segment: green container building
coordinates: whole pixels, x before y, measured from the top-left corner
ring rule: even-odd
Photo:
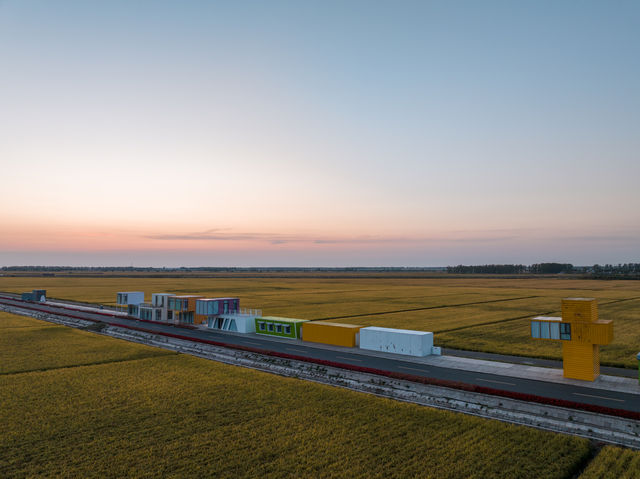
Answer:
[[[301,339],[301,325],[308,320],[268,316],[265,317],[259,317],[255,318],[255,330],[257,334],[260,334],[273,336],[294,339]]]

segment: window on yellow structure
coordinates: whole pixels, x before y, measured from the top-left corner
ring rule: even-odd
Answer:
[[[538,321],[531,321],[531,334],[532,338],[539,339],[540,337],[540,322]]]
[[[560,323],[560,339],[563,340],[571,340],[571,324],[569,323]]]

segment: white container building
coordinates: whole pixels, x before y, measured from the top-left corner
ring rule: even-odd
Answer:
[[[168,308],[168,298],[175,295],[167,293],[152,293],[152,302],[151,304],[156,307],[163,307]]]
[[[117,305],[122,306],[134,305],[138,305],[144,302],[144,292],[117,292]]]
[[[368,327],[360,329],[360,348],[363,349],[399,354],[415,356],[426,356],[432,354],[433,344],[433,333],[429,332],[387,328],[377,327]]]
[[[169,298],[175,295],[172,294],[163,293],[152,293],[152,301],[151,305],[156,309],[156,316],[158,315],[157,311],[160,311],[159,318],[154,318],[155,320],[166,321],[173,321],[173,311],[168,309]]]
[[[168,309],[169,298],[174,296],[173,294],[163,293],[153,293],[151,303],[139,303],[137,314],[129,313],[139,319],[146,320],[157,321],[172,322],[173,316],[173,311]],[[133,309],[130,305],[129,310]]]
[[[126,307],[127,312],[130,316],[139,317],[139,305],[144,302],[144,292],[135,291],[137,292],[118,292],[116,304],[124,310]]]
[[[256,315],[254,314],[230,313],[232,314],[227,313],[212,317],[207,318],[207,327],[210,329],[243,333],[255,333],[255,321]]]

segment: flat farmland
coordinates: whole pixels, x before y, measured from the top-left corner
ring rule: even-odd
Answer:
[[[635,356],[640,349],[640,281],[612,281],[563,278],[458,278],[441,275],[406,277],[378,274],[374,276],[337,274],[329,278],[311,274],[298,274],[291,278],[265,275],[253,277],[165,278],[128,276],[119,278],[37,277],[0,277],[0,290],[18,292],[39,288],[47,289],[51,297],[114,305],[116,291],[145,290],[148,301],[152,292],[165,292],[177,294],[197,293],[207,296],[237,296],[241,298],[241,306],[262,309],[264,315],[286,316],[314,320],[319,319],[365,325],[433,331],[437,345],[454,348],[556,359],[561,359],[561,349],[558,343],[529,340],[529,318],[542,314],[559,315],[560,299],[566,297],[594,297],[598,299],[600,318],[615,320],[614,342],[602,349],[602,364],[636,368]]]
[[[588,440],[414,405],[305,381],[277,376],[180,354],[148,355],[149,347],[128,343],[130,357],[104,354],[113,349],[114,339],[79,330],[64,339],[69,361],[58,365],[48,353],[49,367],[39,371],[0,374],[0,477],[267,477],[360,477],[509,478],[572,477],[589,459],[591,446]],[[49,340],[40,334],[34,338],[45,351],[52,351],[60,346],[57,330],[68,331],[62,326],[33,327],[33,321],[26,318],[24,330],[34,333],[49,332]],[[34,352],[11,340],[4,347],[6,356],[26,363]],[[85,350],[89,341],[96,350],[95,359],[112,360],[99,364],[85,364]],[[14,329],[20,318],[0,316],[0,324],[11,322],[14,327],[1,330],[0,335]]]
[[[607,446],[603,448],[580,476],[580,479],[636,479],[640,477],[640,451],[635,451],[612,446]]]
[[[47,327],[48,323],[35,319],[15,315],[3,312],[0,311],[0,333],[5,334],[10,333],[12,329],[35,328],[40,328]]]
[[[88,333],[75,329],[61,327],[50,323],[0,312],[0,375],[22,372],[47,370],[75,366],[116,362],[176,354],[172,352],[150,347],[144,347],[123,341]],[[69,348],[70,343],[73,347]]]
[[[434,331],[434,333],[470,327],[476,325],[483,325],[512,320],[519,317],[525,316],[529,317],[540,312],[552,312],[555,300],[549,298],[533,297],[519,298],[515,296],[512,300],[503,298],[478,301],[471,304],[457,303],[411,311],[360,316],[356,318],[344,318],[368,326],[379,326]],[[405,325],[412,325],[409,328]]]

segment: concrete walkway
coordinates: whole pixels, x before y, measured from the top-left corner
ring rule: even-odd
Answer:
[[[302,344],[307,347],[315,347],[319,349],[328,349],[351,355],[379,357],[412,363],[419,365],[430,365],[439,367],[499,375],[507,378],[512,377],[591,388],[595,390],[624,392],[638,395],[640,400],[640,385],[637,378],[606,375],[602,374],[593,382],[564,378],[562,369],[479,359],[448,355],[417,357],[352,348],[313,343],[304,341],[280,338],[264,335],[246,334],[241,336],[246,338],[258,336],[262,339],[266,339],[291,345],[294,349],[296,344]],[[496,389],[501,385],[495,384]]]
[[[44,303],[33,303],[36,305],[41,304],[51,306],[55,306],[59,307],[76,309],[76,310],[89,312],[102,313],[100,314],[106,313],[125,318],[129,317],[127,311],[118,311],[111,309],[100,309],[96,307],[79,305],[53,301],[48,300]]]
[[[456,356],[468,358],[527,365],[547,368],[562,369],[563,365],[562,360],[557,360],[537,358],[524,356],[518,356],[494,353],[446,348],[442,348],[443,355]],[[626,368],[601,365],[600,370],[601,374],[631,378],[638,378],[638,370]]]
[[[451,356],[429,356],[420,359],[420,363],[443,367],[495,374],[507,377],[513,377],[579,386],[590,388],[597,390],[616,391],[640,395],[640,385],[636,379],[617,376],[601,375],[593,382],[564,378],[562,370],[549,368],[474,359]]]

